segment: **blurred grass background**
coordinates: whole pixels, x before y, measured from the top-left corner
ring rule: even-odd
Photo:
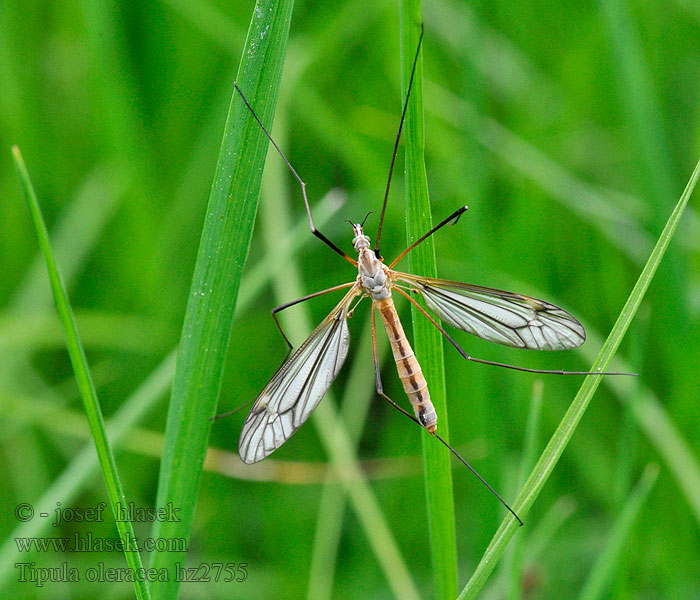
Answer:
[[[171,351],[179,332],[232,83],[253,6],[251,2],[13,2],[4,2],[0,24],[0,190],[4,190],[0,334],[3,545],[18,524],[12,511],[18,502],[34,502],[72,465],[87,436],[80,404],[9,150],[14,142],[21,147],[53,236],[106,416],[113,415]],[[591,4],[495,1],[425,3],[424,64],[428,176],[434,217],[439,220],[464,203],[471,207],[456,226],[442,231],[435,239],[440,276],[536,295],[566,307],[582,320],[590,333],[585,353],[526,354],[456,334],[471,355],[538,368],[585,369],[610,328],[697,159],[700,9],[682,0],[668,4],[600,0]],[[694,201],[618,357],[642,377],[617,391],[604,384],[531,514],[517,551],[493,577],[483,597],[562,598],[590,592],[602,549],[609,548],[625,505],[649,463],[659,463],[661,472],[607,568],[613,572],[600,594],[623,598],[700,596],[700,511],[692,492],[698,468],[700,232]],[[321,230],[350,251],[348,218],[356,220],[379,207],[401,105],[396,4],[383,2],[299,3],[295,8],[274,133],[317,201],[333,189],[346,200]],[[307,426],[260,468],[243,468],[228,454],[214,453],[203,481],[187,563],[248,562],[249,577],[243,584],[183,584],[180,597],[390,597],[389,588],[352,511],[343,512],[338,544],[308,595],[311,564],[318,565],[319,509],[325,458],[313,427]],[[447,347],[446,361],[451,441],[507,499],[515,497],[531,402],[541,394],[538,452],[580,386],[580,378],[540,377],[467,363]],[[374,398],[358,450],[374,480],[372,486],[422,596],[431,596],[418,430]],[[225,411],[255,398],[286,354],[268,310],[276,304],[267,274],[287,261],[256,232],[247,270],[252,295],[241,292],[220,406]],[[153,504],[167,397],[162,391],[143,418],[130,423],[118,464],[127,497],[141,507]],[[460,588],[471,573],[504,514],[501,506],[464,468],[454,467]],[[124,566],[120,553],[66,554],[2,555],[10,574],[1,586],[18,598],[131,597],[130,584],[52,583],[40,588],[18,582],[13,563],[34,560],[38,566]],[[300,244],[295,255],[309,293],[354,278],[351,268],[307,233],[299,188],[282,175]],[[405,247],[401,170],[397,171],[383,241],[383,254],[390,258]],[[368,357],[366,305],[350,323],[356,346],[332,390],[341,403],[355,354]],[[52,500],[65,506],[92,507],[105,498],[103,482],[95,476]],[[211,447],[235,453],[243,413],[214,425]],[[102,524],[70,524],[35,535],[116,535],[108,519]],[[405,401],[391,360],[382,374],[390,396]],[[335,298],[322,298],[308,306],[316,322],[334,305]],[[279,182],[264,184],[262,203],[278,201]],[[261,208],[259,220],[282,218]],[[280,165],[270,153],[271,177]]]

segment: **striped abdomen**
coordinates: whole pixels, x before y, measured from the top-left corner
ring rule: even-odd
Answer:
[[[404,389],[413,407],[416,416],[419,421],[430,433],[435,433],[437,426],[437,416],[420,366],[408,341],[400,321],[391,297],[387,297],[381,300],[375,301],[388,335],[400,378]]]

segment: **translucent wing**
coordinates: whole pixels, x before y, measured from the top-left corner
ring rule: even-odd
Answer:
[[[239,440],[239,454],[242,461],[249,464],[262,460],[283,444],[308,418],[320,401],[336,376],[346,357],[349,344],[349,333],[347,325],[347,316],[349,304],[359,291],[357,286],[353,286],[343,299],[319,325],[296,351],[282,365],[258,397],[244,423]]]
[[[576,318],[553,304],[530,297],[505,291],[446,280],[422,277],[396,272],[394,278],[409,284],[422,295],[429,308],[440,316],[442,320],[455,327],[487,340],[514,347],[542,350],[562,350],[577,347],[585,341],[585,330]]]

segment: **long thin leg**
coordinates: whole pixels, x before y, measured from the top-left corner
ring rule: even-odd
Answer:
[[[421,23],[421,32],[417,46],[410,77],[406,96],[398,129],[396,136],[388,177],[381,213],[375,244],[374,252],[377,258],[381,258],[380,249],[380,241],[386,209],[391,181],[399,144],[408,105],[419,55],[423,37],[423,26]]]
[[[413,243],[401,253],[390,263],[389,268],[393,268],[404,256],[430,236],[447,224],[456,224],[460,217],[468,208],[466,205],[457,210],[445,219],[435,226]]]
[[[313,298],[335,291],[349,287],[355,284],[357,282],[354,281],[339,285],[309,294],[305,296],[276,307],[271,310],[271,313],[277,327],[288,346],[290,351],[292,350],[293,346],[284,332],[282,327],[276,315],[283,310],[290,307]]]
[[[279,306],[272,309],[272,316],[278,329],[288,346],[288,351],[282,362],[282,364],[288,359],[293,347],[290,341],[286,335],[275,313],[280,312],[285,309],[310,299],[335,291],[352,286],[355,282],[353,281],[316,292],[310,294]],[[240,410],[252,404],[255,400],[253,400],[230,411],[210,417],[211,421],[230,416]]]
[[[255,402],[255,397],[254,399],[229,411],[209,417],[209,421],[214,421],[223,418],[225,418],[234,414],[244,408],[246,408]]]
[[[409,295],[399,287],[393,288],[405,297],[432,323],[466,360],[488,365],[496,366],[526,372],[542,374],[567,375],[619,375],[638,376],[634,373],[607,372],[597,371],[593,372],[587,371],[542,370],[523,367],[492,361],[476,358],[467,354],[461,347],[441,326],[434,318]]]
[[[234,81],[234,87],[241,97],[244,103],[255,119],[284,162],[300,185],[307,214],[311,233],[330,247],[330,248],[352,264],[356,266],[357,262],[348,255],[318,230],[316,228],[313,221],[309,202],[307,197],[306,188],[306,184],[301,178],[284,154],[273,139],[252,108],[243,93]]]
[[[401,413],[416,423],[422,428],[425,429],[416,417],[399,405],[384,393],[381,379],[377,348],[376,337],[375,310],[373,306],[371,313],[372,337],[372,346],[374,362],[376,385],[376,389],[378,394]],[[470,470],[479,480],[505,507],[515,518],[521,526],[524,524],[518,516],[504,500],[484,479],[460,454],[437,433],[432,433],[456,458]]]

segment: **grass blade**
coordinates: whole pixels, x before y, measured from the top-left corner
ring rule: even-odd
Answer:
[[[46,263],[53,295],[66,340],[66,345],[94,442],[114,516],[121,508],[126,507],[126,502],[112,451],[107,438],[103,417],[82,344],[79,337],[70,303],[53,252],[48,233],[35,192],[19,148],[15,146],[13,150],[13,157],[23,185],[29,209],[42,253]],[[115,519],[120,538],[124,543],[124,553],[127,564],[134,574],[143,568],[139,552],[132,547],[132,541],[136,539],[130,521]],[[145,582],[134,576],[134,588],[137,599],[150,598],[148,587]]]
[[[640,480],[630,495],[615,522],[606,545],[602,548],[579,597],[580,600],[594,600],[605,597],[610,582],[617,567],[624,544],[637,517],[655,484],[660,470],[657,464],[649,464],[644,471]]]
[[[696,166],[686,187],[670,216],[626,303],[591,369],[592,371],[605,370],[616,351],[633,318],[668,247],[700,174],[700,160]],[[539,494],[573,434],[601,380],[601,376],[589,376],[585,380],[516,500],[514,510],[524,517]],[[507,517],[503,522],[494,536],[471,579],[460,595],[460,600],[476,597],[519,526],[512,517]]]
[[[643,167],[639,172],[644,187],[655,201],[651,205],[656,208],[660,223],[663,216],[662,210],[673,194],[673,170],[663,125],[664,121],[656,96],[656,86],[645,58],[645,48],[633,17],[626,3],[620,0],[599,1],[600,12],[606,31],[615,70],[614,78],[619,96],[620,108],[626,120],[630,138],[630,149]]]
[[[145,452],[143,436],[138,438],[138,451],[129,445],[129,438],[134,436],[137,425],[152,409],[170,387],[175,369],[176,350],[172,350],[131,395],[107,423],[108,436],[115,451],[125,446],[128,451]],[[55,508],[55,499],[60,497],[66,506],[77,496],[92,479],[97,470],[97,458],[91,445],[84,447],[71,461],[64,471],[46,488],[39,499],[35,501],[35,513],[49,512]],[[4,587],[15,571],[13,566],[18,556],[15,538],[32,538],[42,536],[50,525],[49,521],[34,519],[28,522],[17,525],[10,533],[0,547],[0,588]],[[261,291],[279,271],[281,265],[272,265],[266,260],[251,269],[245,277],[237,305],[240,314],[252,305]],[[300,226],[294,227],[284,236],[280,236],[278,245],[290,257],[296,255],[302,246],[310,242],[307,223],[303,222]],[[316,221],[321,228],[338,209],[341,203],[335,194],[329,194],[316,205]],[[156,444],[156,455],[161,458],[160,444]],[[12,408],[16,416],[17,408],[14,404]]]
[[[422,434],[427,506],[432,554],[434,597],[438,599],[453,599],[457,592],[457,565],[453,491],[449,451],[423,430]],[[422,62],[419,56],[404,126],[406,153],[406,221],[408,242],[414,241],[432,227],[424,154],[424,124],[422,94]],[[416,310],[412,309],[413,340],[416,355],[422,362],[422,368],[430,385],[431,398],[440,419],[440,435],[449,442],[442,338],[440,332]],[[402,95],[405,97],[421,29],[421,15],[420,0],[401,0],[400,5],[400,34]],[[410,272],[436,277],[435,251],[432,238],[428,238],[408,255]]]
[[[674,421],[667,407],[649,386],[635,381],[633,387],[629,381],[622,378],[608,378],[605,383],[623,406],[629,406],[637,425],[662,459],[668,472],[676,481],[694,517],[696,523],[700,528],[700,463],[692,448],[692,443],[687,439]],[[632,366],[618,355],[615,370],[626,371],[632,370]],[[593,347],[600,343],[599,338],[593,330],[587,328],[587,338]],[[587,359],[590,351],[584,347],[581,351]],[[589,359],[594,360],[592,354]]]
[[[345,490],[334,483],[330,478],[322,486],[312,557],[309,571],[308,600],[323,600],[332,598],[332,586],[337,562],[339,558],[339,549],[347,503],[347,495]],[[367,422],[371,402],[376,400],[374,379],[366,377],[374,368],[371,347],[371,329],[366,327],[357,345],[359,349],[350,369],[342,403],[342,420],[345,424],[354,448],[358,445],[361,436]],[[383,364],[388,347],[386,337],[377,336],[379,364]]]
[[[343,485],[342,491],[346,494],[377,561],[395,597],[408,600],[416,600],[421,597],[383,513],[382,508],[356,458],[353,431],[357,424],[348,430],[341,419],[333,391],[328,390],[310,418],[314,425],[336,476]],[[265,203],[261,208],[260,221],[263,234],[269,253],[279,253],[279,238],[290,228],[291,220],[288,207],[288,193],[282,182],[284,167],[278,157],[271,157],[272,164],[268,169],[265,181]],[[299,297],[305,293],[298,262],[282,257],[283,268],[276,277],[273,285],[277,302]],[[286,334],[293,340],[304,339],[312,329],[307,303],[303,303],[291,314],[281,313]],[[353,391],[361,393],[364,385],[374,386],[373,378],[368,378],[366,368],[364,382]],[[276,136],[278,142],[284,144],[283,134],[279,131]],[[356,271],[349,271],[349,277],[355,276]],[[371,351],[366,355],[371,363]],[[320,590],[314,581],[314,590]],[[331,577],[333,573],[325,573],[326,577]],[[348,380],[348,387],[354,386]]]
[[[517,488],[521,487],[524,483],[528,473],[535,461],[539,442],[539,436],[542,407],[543,384],[541,380],[536,380],[533,387],[525,430],[522,459],[518,469],[517,480]],[[521,581],[522,581],[526,542],[529,532],[524,528],[523,535],[517,538],[509,550],[510,555],[504,562],[504,571],[508,579],[508,599],[513,600],[520,600],[523,596]]]
[[[189,539],[211,424],[208,419],[215,414],[226,352],[243,269],[248,253],[257,206],[262,170],[268,146],[267,139],[238,96],[233,95],[208,205],[182,333],[168,417],[165,445],[158,488],[157,507],[166,507],[169,502],[180,509],[180,522],[156,522],[153,534],[156,538]],[[292,0],[259,0],[255,6],[236,81],[267,128],[271,125],[280,82],[293,4]],[[152,561],[152,567],[168,569],[170,581],[154,583],[152,590],[155,598],[173,598],[177,593],[178,583],[173,576],[175,564],[184,560],[184,552],[155,552]]]
[[[113,448],[117,450],[121,447],[138,422],[152,409],[168,390],[174,369],[175,353],[171,352],[119,409],[110,420],[107,425],[108,434]],[[91,445],[86,445],[71,461],[61,474],[47,487],[39,498],[34,501],[35,512],[39,514],[43,512],[48,513],[55,509],[57,498],[61,498],[64,505],[69,505],[93,479],[98,467],[96,456]],[[5,588],[16,573],[14,565],[18,557],[16,538],[34,538],[47,535],[46,529],[50,527],[50,520],[34,519],[17,525],[8,535],[0,548],[0,588]]]

